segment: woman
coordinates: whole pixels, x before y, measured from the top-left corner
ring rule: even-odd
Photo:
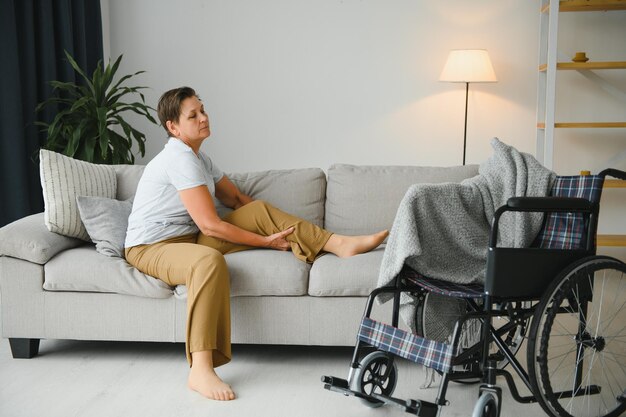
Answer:
[[[213,369],[231,360],[230,332],[230,309],[229,276],[223,254],[259,247],[293,251],[296,257],[309,263],[326,251],[341,257],[347,257],[371,250],[379,245],[387,235],[387,231],[365,236],[345,236],[334,234],[241,193],[238,189],[200,149],[201,144],[210,134],[208,117],[197,94],[190,87],[182,87],[165,92],[159,100],[157,111],[159,119],[170,137],[164,149],[147,165],[138,186],[130,217],[125,244],[125,254],[128,262],[143,272],[160,279],[172,286],[183,284],[188,288],[187,310],[186,355],[191,368],[188,381],[189,387],[214,400],[231,400],[236,398],[232,388],[218,377]],[[216,212],[214,197],[235,210],[222,220]]]

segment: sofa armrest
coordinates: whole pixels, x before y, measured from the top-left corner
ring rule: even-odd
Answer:
[[[38,213],[15,221],[1,228],[0,229],[0,256],[8,256],[29,261],[38,264],[44,264],[55,255],[65,250],[79,246],[85,242],[79,239],[67,237],[56,233],[50,232],[46,227],[44,223],[44,213]]]

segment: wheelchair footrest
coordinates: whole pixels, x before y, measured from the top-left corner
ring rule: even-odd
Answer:
[[[436,417],[438,413],[438,405],[424,401],[411,399],[407,400],[403,400],[392,397],[388,397],[376,394],[373,394],[369,397],[380,401],[386,404],[394,406],[404,410],[405,412],[422,417]]]
[[[345,379],[343,379],[331,376],[322,376],[321,380],[324,384],[324,388],[331,391],[341,393],[347,396],[354,396],[365,399],[369,398],[368,396],[362,393],[355,391],[350,390],[348,383]]]
[[[365,317],[362,321],[358,335],[359,340],[369,344],[383,351],[388,352],[433,369],[446,373],[451,369],[451,364],[453,357],[453,349],[452,345],[424,338],[389,325]]]
[[[346,380],[330,376],[323,376],[322,380],[325,389],[335,392],[341,393],[347,396],[354,396],[371,401],[377,401],[397,407],[408,413],[423,417],[436,417],[439,408],[436,404],[424,401],[410,399],[406,400],[374,394],[369,395],[349,389],[348,383]]]

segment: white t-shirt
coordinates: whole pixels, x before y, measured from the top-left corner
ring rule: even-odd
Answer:
[[[153,159],[148,163],[139,182],[128,224],[125,247],[131,247],[142,244],[150,244],[170,238],[195,233],[199,231],[183,204],[179,196],[178,191],[203,185],[207,186],[211,194],[215,199],[215,183],[220,181],[224,174],[203,151],[196,155],[191,148],[178,139],[170,137],[163,150]]]

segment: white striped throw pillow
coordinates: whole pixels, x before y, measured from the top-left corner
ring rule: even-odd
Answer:
[[[41,149],[40,154],[40,176],[43,192],[43,196],[45,208],[44,217],[46,227],[52,232],[89,241],[90,238],[80,218],[76,200],[76,196],[93,196],[109,198],[115,198],[117,186],[116,174],[113,166],[94,164],[77,160],[61,154]]]

